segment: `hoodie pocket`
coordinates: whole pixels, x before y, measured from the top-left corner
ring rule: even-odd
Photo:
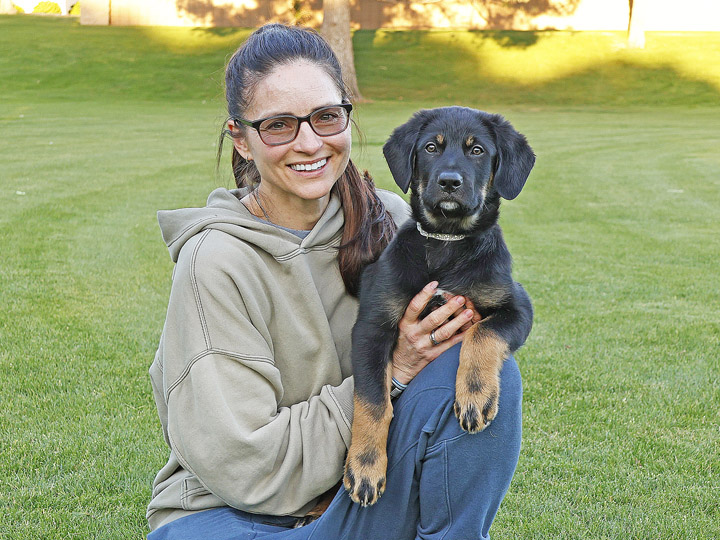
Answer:
[[[202,485],[196,477],[192,476],[182,480],[181,495],[181,505],[184,510],[202,510],[219,506],[226,506],[221,500]]]

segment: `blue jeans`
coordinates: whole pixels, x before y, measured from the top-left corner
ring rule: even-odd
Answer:
[[[455,381],[459,355],[459,345],[449,350],[423,369],[394,404],[394,416],[389,431],[387,490],[375,505],[364,508],[352,502],[344,489],[340,490],[325,513],[316,521],[297,529],[287,529],[288,518],[248,514],[228,507],[208,510],[181,518],[159,528],[148,536],[148,540],[255,540],[489,540],[489,529],[514,474],[520,450],[522,385],[518,367],[513,357],[506,360],[501,373],[501,390],[498,416],[483,432],[471,435],[461,429],[453,412]]]

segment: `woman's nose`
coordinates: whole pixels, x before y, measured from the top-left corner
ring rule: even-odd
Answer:
[[[302,122],[300,125],[298,134],[294,142],[294,150],[300,152],[309,154],[313,154],[319,150],[323,143],[321,137],[314,132],[308,122]]]

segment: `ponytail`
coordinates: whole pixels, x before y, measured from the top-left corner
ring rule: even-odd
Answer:
[[[245,159],[237,150],[234,146],[233,148],[232,153],[232,170],[237,188],[248,187],[255,189],[260,181],[260,175],[253,161]]]
[[[362,270],[377,259],[392,238],[396,230],[394,222],[376,192],[374,182],[367,171],[361,174],[351,159],[345,171],[333,188],[340,198],[343,208],[345,221],[342,241],[338,255],[339,268],[347,291],[354,296],[358,295]]]

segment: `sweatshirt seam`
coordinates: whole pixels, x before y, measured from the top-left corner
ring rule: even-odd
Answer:
[[[200,360],[207,356],[217,353],[243,360],[264,362],[274,366],[274,363],[272,359],[267,357],[237,353],[220,349],[209,348],[197,355],[189,361],[181,373],[171,385],[170,384],[165,392],[165,400],[167,402],[172,391],[183,382],[194,365]]]
[[[340,412],[342,418],[345,423],[347,428],[351,428],[351,423],[349,419],[346,415],[333,390],[331,386],[328,387],[331,398]]]
[[[180,233],[176,235],[174,239],[167,244],[168,248],[170,247],[183,237],[188,231],[201,225],[207,222],[211,222],[217,219],[219,215],[214,215],[206,218],[194,221],[180,231]]]
[[[209,333],[206,322],[198,284],[196,276],[196,261],[199,249],[211,230],[206,230],[202,235],[195,246],[191,260],[191,281],[196,302],[206,348],[211,350],[211,343]]]
[[[171,433],[168,430],[168,437],[171,449],[174,451],[180,465],[187,471],[196,478],[201,485],[210,493],[214,495],[224,502],[229,505],[226,501],[207,488],[192,468],[179,450]],[[189,511],[189,509],[185,507],[186,505],[187,498],[184,493],[181,493],[180,501],[182,510]],[[187,484],[187,478],[184,478],[181,484],[181,491],[183,490],[183,486]]]
[[[287,261],[299,255],[306,254],[310,252],[325,251],[336,247],[342,235],[338,234],[329,241],[323,244],[306,247],[301,246],[288,253],[282,255],[278,255],[274,257],[277,261]]]

